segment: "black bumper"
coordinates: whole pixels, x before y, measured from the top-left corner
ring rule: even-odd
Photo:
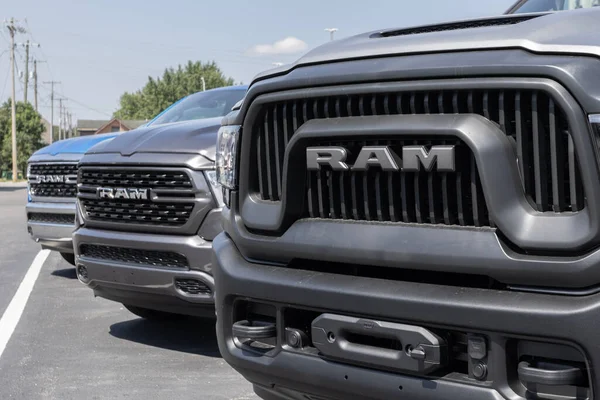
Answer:
[[[213,243],[213,264],[216,287],[217,328],[220,351],[225,360],[255,385],[255,389],[262,397],[276,399],[305,399],[302,394],[314,395],[318,398],[346,399],[351,398],[385,399],[394,398],[427,399],[476,399],[523,398],[514,385],[514,377],[508,367],[508,347],[513,341],[525,340],[567,345],[579,352],[586,360],[588,371],[594,371],[600,363],[600,353],[597,349],[598,326],[600,319],[600,295],[574,297],[471,288],[461,288],[437,285],[354,277],[246,262],[227,234],[220,234]],[[489,374],[486,382],[447,376],[423,378],[328,361],[317,355],[298,354],[279,344],[266,356],[249,351],[232,335],[232,325],[235,321],[234,306],[241,299],[276,305],[278,318],[286,307],[299,307],[315,310],[440,328],[483,335],[489,339]],[[591,372],[589,385],[592,390],[600,385],[600,375]],[[282,338],[280,330],[285,327],[277,320],[278,340]]]

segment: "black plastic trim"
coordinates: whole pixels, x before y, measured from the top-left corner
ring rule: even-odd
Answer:
[[[232,241],[222,233],[213,243],[213,264],[216,284],[215,299],[218,312],[217,328],[220,351],[226,361],[252,382],[261,386],[289,388],[291,393],[310,393],[317,397],[341,399],[360,397],[379,399],[395,398],[400,395],[399,386],[403,386],[401,395],[413,399],[470,399],[497,398],[518,399],[526,397],[524,390],[520,392],[509,384],[517,376],[517,364],[512,372],[506,370],[510,350],[509,339],[568,345],[587,357],[586,368],[592,373],[600,363],[600,355],[597,351],[597,328],[595,323],[600,313],[600,295],[574,298],[496,290],[452,287],[346,276],[283,268],[248,262],[240,254]],[[238,298],[274,305],[300,304],[305,308],[345,315],[406,323],[438,329],[449,329],[487,336],[489,340],[490,357],[487,382],[479,382],[473,379],[462,380],[456,376],[431,380],[384,372],[327,361],[320,357],[295,353],[282,347],[271,354],[260,357],[236,346],[231,332],[233,321],[233,305]],[[590,374],[592,392],[600,385],[600,374]]]

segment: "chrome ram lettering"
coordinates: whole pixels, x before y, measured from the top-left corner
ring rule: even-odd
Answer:
[[[429,150],[424,146],[403,146],[401,159],[389,146],[363,146],[356,158],[354,165],[347,165],[348,150],[340,146],[322,147],[316,147],[306,148],[307,170],[320,170],[322,166],[328,165],[332,170],[343,171],[348,170],[365,171],[372,167],[379,167],[384,171],[405,171],[409,172],[419,171],[422,167],[427,171],[432,171],[435,167],[439,171],[451,172],[455,170],[455,146],[451,145],[432,146]]]
[[[97,197],[103,199],[121,199],[144,200],[149,200],[148,192],[149,190],[144,188],[140,189],[136,188],[112,188],[98,187],[97,190]]]

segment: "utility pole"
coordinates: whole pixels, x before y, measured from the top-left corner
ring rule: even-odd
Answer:
[[[15,46],[14,37],[16,32],[25,33],[25,29],[16,25],[14,18],[11,18],[7,25],[11,40],[10,48],[10,52],[12,91],[11,98],[12,140],[12,178],[14,183],[18,177],[17,154],[16,125],[16,106],[15,83],[15,53],[14,55]]]
[[[333,41],[334,39],[334,33],[338,31],[338,29],[336,28],[327,28],[324,30],[330,33],[330,41]]]
[[[63,139],[63,129],[62,131],[63,123],[63,114],[62,103],[63,99],[61,98],[58,99],[59,103],[59,134],[58,139],[61,140]]]
[[[71,120],[72,116],[71,112],[68,112],[68,121],[69,133],[68,138],[73,137],[72,118]]]
[[[47,81],[49,82],[44,82],[44,84],[50,84],[51,86],[51,130],[50,139],[50,143],[51,145],[53,141],[54,113],[54,86],[55,84],[59,84],[62,82],[54,81]]]
[[[26,48],[25,49],[25,64],[24,87],[24,102],[27,103],[28,101],[28,94],[29,74],[29,56],[30,46],[35,46],[40,47],[40,45],[36,43],[31,43],[28,39],[27,42],[21,45]]]
[[[34,71],[33,75],[34,81],[34,106],[37,113],[38,111],[38,86],[37,67],[37,61],[35,58],[33,62],[34,64]]]
[[[28,39],[27,41],[24,45],[25,49],[25,66],[24,87],[24,103],[27,103],[28,86],[29,80],[29,49],[30,43]]]

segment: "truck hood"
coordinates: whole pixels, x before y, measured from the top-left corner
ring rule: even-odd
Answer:
[[[269,70],[258,75],[254,81],[284,74],[299,66],[373,57],[427,53],[515,48],[520,48],[538,53],[573,54],[586,54],[600,57],[600,46],[598,24],[600,20],[600,7],[538,14],[518,14],[416,27],[376,31],[330,42],[311,51],[292,64]]]
[[[211,161],[215,160],[217,132],[221,125],[222,117],[181,122],[140,128],[125,133],[111,141],[101,143],[89,150],[86,154],[96,154],[117,153],[127,157],[137,153],[177,153],[200,154]]]
[[[112,139],[119,135],[119,133],[109,133],[105,134],[102,134],[65,139],[53,143],[35,152],[32,156],[55,156],[65,154],[84,154],[92,147],[99,143]]]

